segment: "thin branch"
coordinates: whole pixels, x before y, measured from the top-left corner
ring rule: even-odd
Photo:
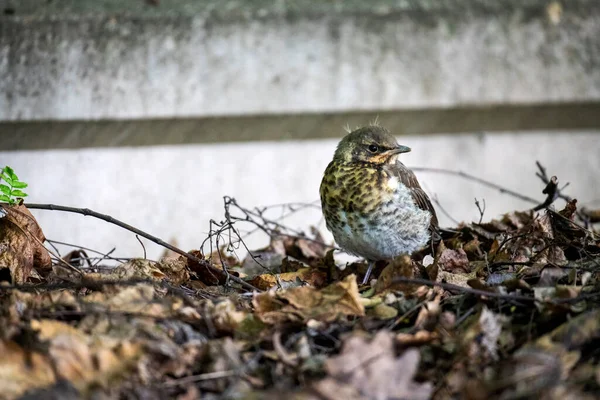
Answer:
[[[508,300],[513,300],[531,302],[540,301],[529,296],[505,294],[494,292],[471,288],[464,287],[453,284],[445,283],[418,278],[410,278],[398,277],[393,280],[394,283],[410,283],[429,286],[432,287],[436,286],[449,291],[457,291],[465,293]]]
[[[38,209],[76,213],[97,218],[113,224],[130,231],[191,260],[205,267],[211,272],[222,276],[226,279],[230,279],[247,289],[257,291],[262,291],[238,277],[234,276],[230,276],[227,272],[214,267],[209,262],[184,251],[158,238],[130,225],[116,219],[108,215],[102,214],[86,208],[78,208],[49,204],[24,204],[28,209]]]
[[[547,195],[546,199],[540,204],[533,208],[533,211],[537,211],[548,207],[557,199],[559,195],[558,184],[558,178],[553,175],[547,183],[545,188],[543,189],[542,193]],[[537,172],[536,175],[541,176]]]
[[[486,206],[485,199],[482,199],[483,204],[483,208],[480,204],[477,198],[475,198],[475,204],[480,214],[480,216],[478,224],[481,224],[483,219],[484,214],[486,209]]]
[[[476,182],[483,185],[497,190],[501,193],[510,195],[521,200],[529,202],[533,204],[538,204],[539,201],[530,197],[524,195],[515,191],[505,188],[499,185],[494,183],[477,177],[462,171],[457,171],[439,168],[421,167],[410,168],[414,171],[427,172],[440,173],[450,175],[458,176],[463,178],[469,180]]]
[[[74,244],[55,240],[46,238],[46,242],[47,242],[54,247],[55,244],[72,247],[79,249],[84,250],[103,256],[102,259],[107,259],[122,262],[120,261],[128,258],[113,257],[109,256],[117,249],[113,247],[110,251],[106,253],[86,247],[79,245]]]
[[[162,382],[160,386],[167,387],[171,387],[209,380],[218,379],[237,376],[241,372],[234,370],[226,370],[224,371],[218,371],[178,378],[170,381]]]

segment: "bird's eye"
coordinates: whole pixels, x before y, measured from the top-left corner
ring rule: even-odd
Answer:
[[[368,149],[371,153],[375,153],[379,151],[379,147],[377,145],[373,144],[372,144],[370,145],[369,145]]]

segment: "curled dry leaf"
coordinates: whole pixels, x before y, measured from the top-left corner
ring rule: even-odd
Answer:
[[[325,272],[312,268],[303,268],[294,272],[289,272],[278,274],[263,274],[256,277],[249,281],[248,282],[257,288],[263,290],[267,290],[281,284],[283,288],[289,287],[294,285],[299,281],[314,287],[322,287],[326,282],[327,277]]]
[[[67,324],[50,320],[32,320],[31,326],[48,345],[48,353],[41,353],[34,349],[27,349],[13,342],[0,342],[2,357],[0,357],[0,382],[2,382],[2,395],[12,399],[28,391],[55,383],[58,378],[67,380],[84,395],[90,389],[98,385],[106,387],[109,382],[114,383],[119,377],[130,369],[141,354],[141,346],[128,341],[116,340],[106,336],[89,336]]]
[[[376,294],[392,291],[400,291],[409,296],[417,287],[416,285],[403,283],[394,282],[394,279],[399,277],[408,278],[414,278],[414,270],[411,258],[407,255],[402,255],[391,261],[383,270],[379,276],[374,287]]]
[[[145,259],[134,259],[120,265],[112,270],[109,275],[115,277],[116,280],[139,279],[157,280],[158,281],[165,278],[165,273],[163,273],[159,267],[159,263]],[[108,274],[102,274],[105,276]]]
[[[266,249],[249,252],[242,262],[241,271],[242,271],[249,276],[253,276],[270,272],[274,273],[279,272],[284,256],[268,248]]]
[[[214,327],[221,333],[225,332],[228,333],[232,333],[236,330],[246,317],[248,314],[242,311],[238,311],[232,301],[228,299],[226,299],[210,307],[210,317],[212,320]]]
[[[56,378],[53,370],[51,361],[46,355],[25,349],[15,342],[9,341],[0,341],[0,383],[2,387],[1,397],[9,399],[17,398],[22,395],[27,391],[47,386],[55,382]]]
[[[399,357],[395,357],[394,340],[394,335],[386,331],[379,331],[371,341],[360,335],[354,335],[348,338],[344,342],[341,355],[329,358],[325,363],[325,368],[329,376],[313,385],[313,389],[326,399],[339,399],[339,394],[345,392],[353,398],[380,400],[405,399],[409,400],[430,399],[433,387],[431,383],[418,383],[414,381],[414,376],[418,369],[420,357],[419,352],[414,349],[408,349]]]
[[[259,319],[268,324],[274,324],[288,321],[303,322],[313,319],[323,321],[333,321],[340,316],[365,316],[365,311],[359,293],[355,275],[351,275],[342,281],[333,284],[322,289],[317,289],[310,287],[301,287],[289,289],[284,291],[255,294],[253,300],[255,312]]]
[[[449,249],[445,249],[440,256],[438,263],[441,270],[448,272],[463,272],[467,273],[470,272],[469,264],[469,260],[466,253],[463,249],[453,250]]]
[[[437,332],[432,332],[425,330],[419,330],[413,334],[407,333],[398,333],[395,338],[397,343],[405,347],[414,346],[419,346],[427,344],[436,340],[440,337]]]
[[[26,207],[22,205],[14,206],[3,207],[6,213],[4,217],[0,219],[0,269],[5,268],[9,268],[12,283],[17,284],[22,284],[26,282],[34,272],[34,268],[40,271],[48,271],[51,267],[51,259],[49,253],[42,244],[46,239],[36,220]]]
[[[463,343],[466,347],[470,358],[470,362],[485,364],[498,359],[499,355],[499,350],[503,342],[512,341],[512,336],[507,332],[501,341],[504,326],[508,320],[506,316],[492,312],[488,308],[484,306],[481,311],[477,320],[468,329],[463,338]]]
[[[291,237],[287,236],[283,237],[283,243],[286,255],[311,264],[323,258],[330,247],[324,244],[324,241],[318,230],[312,228],[314,239],[311,239],[299,237]]]
[[[189,271],[187,267],[187,263],[180,259],[168,258],[170,259],[164,259],[159,262],[157,266],[160,271],[164,274],[169,282],[174,285],[182,285],[190,280],[190,276]]]
[[[600,339],[600,310],[596,309],[580,315],[564,323],[549,333],[537,339],[535,343],[527,345],[521,348],[512,356],[511,360],[501,364],[496,377],[488,384],[490,390],[504,397],[520,398],[531,397],[542,398],[559,387],[563,387],[566,379],[582,356],[581,351],[584,347],[593,348],[595,343]],[[557,398],[551,396],[547,398]],[[576,398],[584,398],[580,396]]]
[[[419,329],[433,330],[437,323],[442,311],[440,304],[441,299],[441,295],[438,293],[432,301],[427,301],[420,310],[415,323],[415,327]]]

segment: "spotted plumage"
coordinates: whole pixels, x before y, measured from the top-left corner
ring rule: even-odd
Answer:
[[[325,171],[320,190],[321,201],[327,227],[332,233],[339,246],[347,252],[366,259],[371,263],[365,279],[366,283],[374,261],[390,259],[402,254],[410,254],[426,245],[437,226],[437,218],[428,196],[421,188],[413,172],[396,159],[400,153],[411,151],[408,147],[398,145],[397,141],[385,128],[378,126],[368,126],[353,131],[341,140],[337,148],[333,159]]]

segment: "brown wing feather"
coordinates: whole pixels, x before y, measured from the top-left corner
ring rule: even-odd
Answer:
[[[398,179],[402,183],[410,190],[413,200],[418,207],[422,209],[430,212],[432,216],[431,219],[430,227],[432,231],[436,231],[438,227],[438,219],[434,208],[428,196],[421,187],[414,173],[400,162],[396,162],[396,168],[391,168],[391,170]]]

